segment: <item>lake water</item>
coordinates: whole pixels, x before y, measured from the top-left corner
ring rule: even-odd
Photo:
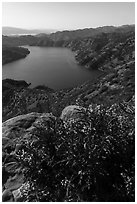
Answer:
[[[19,80],[24,80],[32,84],[31,87],[34,87],[38,85],[45,85],[56,90],[60,89],[73,87],[81,84],[88,80],[93,80],[101,74],[101,71],[91,70],[90,71],[83,67],[78,65],[75,59],[74,53],[70,50],[66,48],[53,48],[37,47],[23,46],[30,50],[30,54],[25,58],[3,65],[3,69],[2,73],[3,79],[8,78]]]

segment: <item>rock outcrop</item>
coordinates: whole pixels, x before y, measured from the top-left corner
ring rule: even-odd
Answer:
[[[38,133],[40,129],[46,132],[48,127],[49,122],[50,124],[54,122],[55,118],[52,114],[30,113],[31,114],[17,116],[17,117],[10,119],[3,123],[2,127],[3,133],[2,138],[3,158],[2,157],[3,163],[3,190],[4,188],[3,195],[3,201],[9,201],[16,200],[20,201],[21,199],[20,193],[20,189],[24,183],[24,177],[23,173],[24,169],[24,166],[21,166],[20,163],[17,158],[18,152],[23,148],[24,148],[23,142],[27,141],[28,143],[29,141],[33,142],[35,141]]]
[[[61,119],[64,121],[73,120],[81,120],[85,118],[86,114],[86,109],[82,107],[74,105],[69,105],[71,106],[68,106],[64,109],[63,110],[61,115]]]

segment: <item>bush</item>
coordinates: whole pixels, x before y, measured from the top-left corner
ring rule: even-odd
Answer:
[[[114,105],[109,108],[105,108],[101,106],[97,106],[93,109],[88,109],[85,118],[72,120],[68,122],[64,122],[60,119],[58,119],[51,124],[48,124],[48,131],[39,130],[39,134],[35,135],[35,140],[27,142],[25,142],[25,147],[17,153],[17,157],[23,166],[27,185],[27,189],[22,191],[22,195],[25,195],[27,201],[52,201],[56,202],[67,201],[98,201],[113,202],[124,201],[128,202],[134,201],[134,155],[135,157],[134,148],[134,117],[132,112],[125,111],[128,107],[124,109],[117,105]]]

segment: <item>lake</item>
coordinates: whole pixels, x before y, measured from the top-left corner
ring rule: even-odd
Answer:
[[[56,90],[60,89],[69,88],[79,85],[83,83],[88,80],[93,80],[99,76],[102,72],[101,72],[97,70],[90,70],[90,71],[83,67],[78,65],[75,59],[75,57],[74,52],[66,48],[55,48],[39,47],[23,46],[30,50],[30,54],[25,58],[3,65],[2,76],[3,79],[8,78],[19,80],[24,80],[27,82],[31,83],[31,87],[34,87],[38,85],[45,85]]]

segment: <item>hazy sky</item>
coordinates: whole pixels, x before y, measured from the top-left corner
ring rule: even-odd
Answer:
[[[135,3],[131,2],[122,3],[118,2],[106,2],[102,3],[98,2],[76,2],[78,3],[70,2],[60,2],[62,3],[54,2],[49,3],[47,2],[29,2],[31,3],[25,2],[6,2],[2,4],[2,18],[3,16],[2,22],[3,26],[9,26],[23,28],[34,29],[46,29],[44,28],[53,29],[74,29],[90,27],[96,27],[106,25],[113,25],[134,24],[135,22]]]

